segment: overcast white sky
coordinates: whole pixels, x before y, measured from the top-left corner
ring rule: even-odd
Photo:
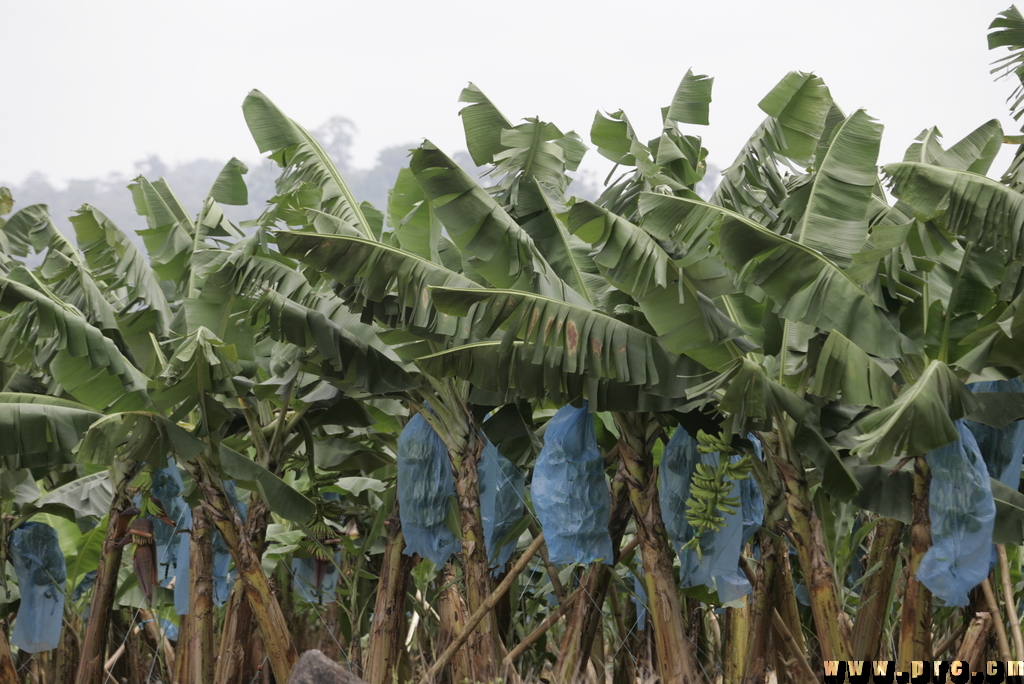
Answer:
[[[1013,85],[991,80],[986,35],[989,22],[1010,3],[1006,0],[747,0],[519,1],[514,2],[323,0],[183,0],[161,3],[118,0],[5,0],[0,53],[4,81],[0,120],[4,142],[0,162],[0,181],[18,182],[38,170],[55,182],[133,172],[134,162],[154,153],[172,164],[200,157],[258,159],[239,107],[248,90],[258,87],[293,118],[311,128],[340,113],[358,126],[356,165],[370,166],[379,148],[429,138],[450,153],[464,148],[457,98],[465,83],[473,80],[513,121],[536,115],[588,138],[594,111],[625,109],[644,140],[659,133],[660,114],[687,68],[715,77],[710,127],[692,127],[703,136],[713,164],[726,167],[763,116],[756,103],[788,70],[816,71],[848,113],[861,106],[886,125],[881,162],[895,161],[920,129],[937,124],[950,143],[990,118],[999,118],[1007,130],[1017,131],[1004,105]]]

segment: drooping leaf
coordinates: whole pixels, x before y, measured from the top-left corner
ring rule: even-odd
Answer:
[[[655,386],[631,384],[605,379],[589,373],[569,372],[562,368],[534,362],[536,348],[518,340],[509,346],[499,340],[462,345],[442,352],[416,358],[416,363],[425,372],[435,377],[455,377],[469,381],[476,388],[483,391],[483,396],[471,393],[473,402],[494,405],[510,402],[517,398],[548,399],[557,405],[585,398],[599,411],[668,411],[685,404],[687,388],[711,373],[685,356],[670,354],[656,354],[652,361],[662,382]]]
[[[577,202],[569,213],[569,227],[575,234],[598,247],[593,260],[612,285],[634,297],[667,350],[686,354],[711,369],[722,369],[732,361],[735,352],[722,343],[741,337],[745,332],[717,308],[713,301],[696,290],[661,247],[645,232],[625,219],[589,202]]]
[[[674,95],[666,115],[667,119],[681,123],[688,124],[709,125],[708,113],[714,79],[704,75],[694,75],[691,68],[683,78]]]
[[[142,302],[158,314],[157,330],[158,336],[166,336],[171,319],[171,313],[164,293],[155,274],[146,259],[127,235],[116,226],[101,212],[90,204],[83,204],[69,220],[74,228],[78,242],[95,277],[111,290],[123,287],[127,292],[127,303]]]
[[[114,494],[114,490],[108,470],[102,471],[81,477],[48,492],[34,503],[36,507],[44,511],[50,510],[52,506],[62,506],[69,510],[77,518],[93,517],[97,519],[103,518],[109,513]],[[90,569],[96,569],[93,565]]]
[[[346,286],[354,286],[353,298],[360,304],[385,302],[393,292],[397,295],[392,312],[395,327],[413,327],[428,330],[443,335],[459,335],[459,322],[456,318],[435,311],[428,293],[429,286],[477,287],[473,281],[428,260],[395,247],[358,237],[341,235],[324,235],[294,232],[277,233],[278,244],[283,254],[294,257]],[[381,316],[389,313],[385,307],[380,307]]]
[[[243,177],[248,171],[248,167],[238,159],[233,157],[223,167],[207,195],[220,204],[243,206],[248,203],[248,191]]]
[[[638,385],[649,391],[665,396],[677,396],[693,383],[692,377],[704,370],[697,364],[687,362],[667,352],[656,338],[632,326],[602,313],[579,308],[567,303],[537,295],[507,290],[463,289],[436,287],[430,290],[436,307],[453,315],[466,316],[475,303],[477,310],[475,329],[479,337],[489,337],[500,328],[506,330],[503,345],[509,346],[514,338],[525,342],[519,354],[532,353],[532,363],[550,368],[559,373],[586,375],[592,383],[600,379],[613,380],[622,384]],[[665,372],[671,369],[679,371],[684,369],[689,372],[675,375]]]
[[[418,182],[446,228],[449,236],[466,256],[471,267],[495,287],[513,288],[558,298],[578,305],[590,306],[585,299],[558,277],[540,253],[530,236],[499,206],[495,200],[452,161],[428,141],[412,154],[411,168]]]
[[[872,463],[881,463],[905,454],[914,456],[921,455],[939,448],[959,438],[954,421],[969,413],[974,405],[973,395],[946,364],[933,359],[916,380],[904,386],[896,400],[888,407],[875,411],[859,421],[858,425],[864,434],[859,437],[860,443],[852,453],[866,457]]]
[[[39,395],[3,392],[0,396],[0,434],[5,435],[0,441],[0,461],[5,469],[16,470],[27,468],[45,468],[74,462],[73,452],[90,426],[103,416],[88,406],[59,398]]]
[[[241,481],[254,483],[263,497],[271,511],[289,520],[304,524],[310,521],[316,511],[315,505],[305,496],[265,468],[249,458],[231,449],[222,443],[220,447],[220,459],[222,471],[229,477]]]
[[[190,460],[206,448],[205,444],[190,433],[165,417],[151,412],[113,413],[97,421],[92,425],[79,446],[77,454],[77,462],[108,466],[118,458],[144,461],[156,470],[167,467],[168,457],[176,456],[183,461]]]
[[[321,190],[312,206],[305,200],[298,200],[299,205],[320,210],[342,220],[372,240],[374,235],[357,201],[336,167],[322,147],[306,129],[289,118],[260,91],[254,90],[248,94],[242,106],[247,125],[261,153],[271,151],[270,157],[284,170],[276,182],[278,203],[291,201],[311,187]],[[266,219],[271,220],[277,217],[272,209]]]
[[[882,407],[890,405],[894,398],[894,382],[882,368],[862,350],[837,331],[832,330],[819,355],[813,385],[809,392],[828,399],[835,399],[841,396],[841,403]]]
[[[958,235],[981,250],[992,249],[998,250],[1006,261],[1024,259],[1024,196],[1017,192],[979,174],[916,163],[898,163],[884,166],[883,170],[889,178],[890,188],[894,196],[907,203],[922,220],[933,221],[949,232]]]
[[[717,232],[722,254],[743,280],[762,289],[775,303],[781,318],[814,326],[826,331],[837,330],[867,352],[879,356],[892,358],[901,355],[901,344],[899,334],[881,310],[876,307],[867,293],[840,268],[817,251],[776,234],[753,221],[732,211],[714,208],[722,218]],[[700,203],[681,198],[681,202]]]
[[[8,278],[0,278],[0,310],[10,314],[0,319],[0,357],[13,358],[28,353],[34,356],[34,363],[48,372],[63,385],[64,390],[80,401],[96,409],[129,410],[144,408],[150,402],[145,389],[147,378],[126,359],[114,342],[89,323],[78,311],[38,288],[43,287],[22,266],[11,271]],[[26,282],[33,283],[36,287],[27,286]]]
[[[257,310],[265,306],[269,316],[267,330],[274,339],[290,342],[304,349],[314,346],[323,358],[341,378],[350,379],[355,389],[374,394],[382,394],[410,389],[420,384],[402,367],[399,361],[382,350],[371,346],[345,328],[318,311],[292,301],[272,291],[268,291],[262,304],[257,304]],[[349,326],[370,327],[358,322],[352,314],[347,315]]]
[[[796,162],[805,163],[811,160],[819,140],[825,130],[827,117],[832,106],[832,99],[828,88],[819,76],[800,72],[790,72],[759,103],[759,107],[774,120],[776,126],[774,134],[779,146],[778,151]]]

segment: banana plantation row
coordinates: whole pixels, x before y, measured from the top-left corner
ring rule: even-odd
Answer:
[[[131,185],[146,253],[96,208],[85,204],[71,218],[74,242],[58,229],[43,204],[14,209],[9,191],[0,193],[0,480],[0,682],[213,682],[286,681],[299,651],[317,647],[370,682],[615,681],[817,682],[820,660],[930,660],[1024,660],[1019,614],[1024,497],[1019,491],[1024,425],[1024,146],[999,181],[986,177],[1005,136],[994,119],[947,148],[933,127],[910,144],[903,160],[878,167],[882,125],[864,111],[844,112],[819,76],[790,72],[759,104],[766,116],[707,201],[693,192],[707,168],[697,126],[707,125],[713,79],[689,72],[667,105],[658,137],[643,143],[624,112],[596,114],[589,142],[621,170],[595,202],[569,196],[569,182],[588,148],[578,135],[534,118],[515,125],[472,83],[460,95],[467,147],[488,176],[475,180],[427,140],[414,151],[391,191],[386,212],[356,200],[318,142],[257,90],[244,99],[243,114],[258,147],[281,167],[276,195],[253,221],[232,225],[220,207],[248,203],[242,162],[228,162],[195,215],[162,179],[137,178]],[[1012,7],[993,22],[989,46],[1011,48],[998,66],[1013,76],[1024,61],[1024,18]]]

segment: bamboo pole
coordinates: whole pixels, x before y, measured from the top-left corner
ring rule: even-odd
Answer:
[[[1006,632],[1001,616],[993,589],[989,578],[985,578],[981,585],[987,606],[993,619],[993,627],[996,635],[1001,659],[1006,662],[1011,660],[1011,654]]]
[[[503,659],[503,665],[507,665],[520,656],[553,626],[572,605],[575,600],[582,594],[583,587],[580,586],[561,602],[555,610],[511,651]]]
[[[490,611],[511,587],[514,581],[523,571],[532,557],[537,554],[544,541],[543,533],[532,542],[499,585],[477,610],[473,613],[462,630],[435,661],[421,680],[419,684],[431,684],[439,673],[458,650],[466,643],[475,627]]]
[[[1007,617],[1010,625],[1014,643],[1015,655],[1017,661],[1024,660],[1024,637],[1021,632],[1020,619],[1017,613],[1012,584],[1010,577],[1010,569],[1005,546],[999,543],[996,547],[999,559],[1001,580]]]
[[[777,610],[772,608],[772,622],[784,645],[797,665],[797,670],[800,677],[805,684],[814,684],[818,680],[807,661],[805,655],[802,651]]]

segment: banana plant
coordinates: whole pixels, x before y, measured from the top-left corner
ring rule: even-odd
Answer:
[[[287,341],[257,340],[270,286],[296,307],[326,298],[308,285],[290,261],[263,248],[259,234],[248,239],[225,218],[216,199],[244,203],[243,165],[234,160],[226,166],[197,217],[187,213],[163,180],[136,179],[132,186],[138,210],[151,226],[143,235],[151,254],[149,264],[120,230],[97,209],[86,204],[72,220],[82,251],[56,229],[43,206],[20,210],[3,226],[8,268],[3,286],[5,389],[2,420],[19,439],[5,447],[5,464],[17,473],[42,466],[73,468],[77,462],[118,472],[121,463],[141,463],[147,468],[164,467],[167,457],[177,457],[214,512],[212,523],[227,542],[247,598],[278,677],[285,678],[295,655],[287,627],[255,551],[219,483],[233,477],[258,494],[257,527],[267,525],[268,509],[303,527],[330,514],[331,506],[318,504],[317,481],[309,479],[306,494],[280,480],[286,467],[313,473],[314,447],[309,430],[348,422],[356,402],[344,392],[407,390],[412,381],[398,358],[350,315],[335,316],[325,304],[303,329],[332,340],[333,354],[312,358]],[[106,608],[96,603],[89,633],[96,632],[82,658],[78,681],[92,681],[101,674]],[[205,647],[191,652],[193,671],[201,680],[213,678],[212,613],[197,611],[209,617],[190,623]],[[42,266],[31,270],[17,262],[31,252],[47,250]],[[113,592],[119,556],[109,554],[107,566],[115,573],[102,590]],[[132,488],[132,476],[112,475],[109,481]],[[288,305],[277,300],[277,314]]]

